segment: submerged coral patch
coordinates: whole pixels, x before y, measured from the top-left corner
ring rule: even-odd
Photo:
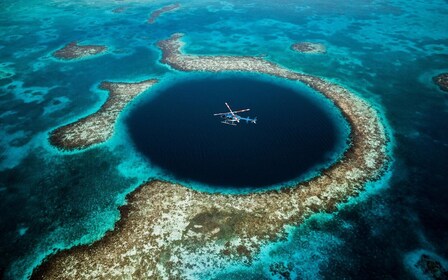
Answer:
[[[307,42],[300,42],[292,45],[291,48],[293,50],[301,53],[312,54],[321,54],[326,53],[326,48],[323,44],[319,43]]]
[[[180,6],[179,2],[175,4],[173,4],[165,6],[152,12],[148,20],[148,23],[152,24],[155,23],[158,18],[164,13],[177,10]]]
[[[434,83],[439,86],[440,89],[448,92],[448,73],[443,73],[433,77],[433,79]]]

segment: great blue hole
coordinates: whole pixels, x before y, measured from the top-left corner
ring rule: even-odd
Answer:
[[[221,74],[213,76],[177,81],[159,91],[153,97],[143,101],[131,111],[125,121],[131,139],[137,150],[153,164],[161,169],[172,179],[182,182],[196,182],[210,187],[257,189],[280,184],[303,177],[334,161],[336,155],[342,154],[347,135],[340,122],[344,121],[332,103],[325,100],[314,92],[304,87],[300,87],[291,82],[277,82],[263,78],[251,77],[240,77]],[[212,114],[227,111],[225,101],[235,110],[249,108],[249,112],[238,114],[243,117],[257,117],[257,124],[241,122],[236,126],[231,126],[221,123],[222,119]]]

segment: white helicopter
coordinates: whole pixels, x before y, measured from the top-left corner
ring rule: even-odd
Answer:
[[[242,117],[236,114],[236,113],[240,113],[249,111],[251,109],[244,109],[233,111],[230,107],[227,102],[225,104],[230,112],[218,113],[214,114],[214,116],[221,116],[224,120],[220,122],[224,124],[236,126],[241,120],[246,121],[246,123],[251,123],[256,124],[257,119],[256,117],[252,119],[253,118],[247,117]]]

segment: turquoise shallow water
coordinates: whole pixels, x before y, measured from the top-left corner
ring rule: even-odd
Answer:
[[[197,273],[198,277],[221,279],[242,278],[251,279],[285,279],[267,269],[280,261],[291,270],[291,275],[309,279],[365,278],[380,279],[389,278],[412,279],[417,275],[413,267],[414,256],[422,251],[437,255],[443,260],[448,258],[446,236],[448,221],[447,211],[448,127],[447,93],[441,92],[431,81],[431,76],[448,70],[448,9],[445,1],[247,1],[243,4],[238,1],[181,1],[182,8],[175,12],[164,14],[152,26],[146,23],[149,12],[170,2],[120,1],[5,1],[0,3],[0,247],[0,274],[7,279],[23,279],[52,250],[97,240],[118,218],[117,206],[122,204],[124,196],[146,179],[163,176],[162,172],[149,164],[125,144],[129,139],[122,121],[131,108],[127,109],[117,125],[117,132],[110,141],[84,152],[61,153],[49,146],[47,140],[48,132],[53,128],[96,110],[106,96],[96,88],[101,80],[131,81],[164,76],[167,81],[175,81],[178,74],[157,62],[161,56],[154,43],[176,32],[185,32],[186,52],[200,54],[260,55],[291,69],[327,78],[349,88],[379,108],[391,127],[395,141],[393,167],[388,179],[372,186],[361,198],[353,200],[333,215],[317,215],[299,227],[292,228],[288,240],[267,246],[252,265],[231,265],[223,271],[203,271]],[[108,54],[77,62],[59,62],[51,58],[51,52],[74,40],[84,43],[105,44],[110,48]],[[328,49],[326,55],[304,55],[290,51],[290,45],[298,40],[324,43]],[[119,15],[110,11],[121,6],[130,7]]]

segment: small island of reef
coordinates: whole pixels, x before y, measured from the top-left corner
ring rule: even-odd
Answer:
[[[162,14],[179,9],[180,5],[180,4],[176,3],[178,4],[173,4],[165,6],[152,12],[148,20],[148,23],[153,24]]]
[[[63,60],[73,60],[85,58],[94,56],[105,52],[107,48],[105,46],[97,45],[80,45],[76,42],[71,42],[62,48],[54,52],[53,55],[56,58]]]
[[[103,82],[99,85],[100,89],[107,90],[109,93],[107,100],[98,111],[88,116],[82,118],[74,122],[58,128],[52,132],[49,139],[51,144],[63,150],[68,150],[83,149],[95,144],[101,143],[110,138],[113,133],[116,120],[118,115],[125,106],[137,96],[142,93],[155,84],[157,80],[153,79],[135,83]]]

